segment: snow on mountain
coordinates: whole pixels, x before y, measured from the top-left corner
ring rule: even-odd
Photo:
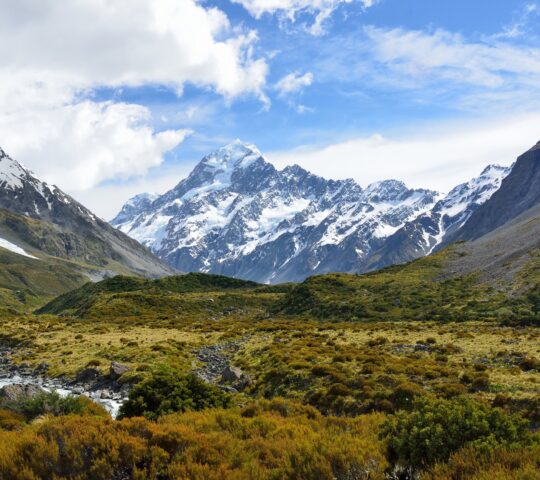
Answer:
[[[205,156],[186,179],[159,198],[138,196],[129,201],[112,223],[122,231],[138,240],[171,265],[183,271],[200,271],[217,273],[271,283],[303,279],[310,275],[332,271],[360,271],[372,252],[380,247],[387,238],[409,222],[432,209],[439,198],[438,193],[427,190],[411,190],[399,181],[389,180],[369,185],[365,190],[352,180],[327,180],[312,174],[298,166],[291,166],[279,171],[267,162],[255,146],[237,141]]]
[[[153,201],[154,201],[160,196],[155,193],[143,193],[135,196],[130,199],[122,208],[118,215],[113,219],[111,223],[116,224],[121,224],[127,221],[134,216],[138,215],[144,211],[149,208]]]
[[[366,270],[372,270],[382,268],[389,265],[406,262],[429,254],[446,244],[448,239],[464,226],[467,221],[480,206],[490,199],[493,194],[499,189],[503,180],[513,168],[494,165],[490,165],[479,176],[466,183],[457,186],[435,204],[431,210],[419,215],[412,221],[405,224],[392,235],[388,237],[384,244],[375,252],[366,264]]]
[[[491,197],[500,187],[503,180],[510,172],[513,167],[504,167],[496,165],[489,165],[481,174],[480,176],[456,187],[440,202],[434,207],[431,218],[435,218],[439,221],[436,232],[429,232],[429,237],[427,243],[430,249],[429,253],[443,242],[446,235],[457,230],[463,226],[477,208],[491,198]]]
[[[0,247],[7,250],[17,254],[20,255],[33,259],[37,259],[37,257],[35,257],[29,254],[22,248],[2,238],[0,238]]]
[[[35,177],[32,172],[10,157],[0,148],[0,206],[14,212],[41,219],[50,219],[55,213],[59,205],[66,206],[71,204],[76,207],[79,213],[94,221],[95,217],[90,211],[75,202],[55,186],[51,186]]]
[[[96,267],[107,276],[112,272],[131,273],[154,277],[173,273],[174,271],[136,242],[96,216],[89,210],[55,186],[47,184],[39,179],[31,172],[9,156],[0,147],[0,233],[16,243],[0,240],[0,246],[22,255],[26,253],[16,244],[27,245],[47,255],[72,260]]]

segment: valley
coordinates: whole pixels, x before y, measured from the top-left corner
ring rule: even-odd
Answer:
[[[0,0],[0,480],[540,480],[540,65],[540,0],[66,0]]]
[[[274,284],[200,272],[157,276],[154,267],[167,271],[169,267],[139,246],[139,266],[154,266],[143,275],[134,275],[132,257],[107,256],[107,247],[87,250],[84,262],[77,250],[66,250],[67,241],[86,246],[75,230],[66,237],[47,216],[34,219],[4,210],[0,219],[7,240],[0,247],[0,282],[3,301],[0,322],[0,478],[163,479],[299,479],[306,480],[487,478],[533,478],[540,441],[540,228],[536,180],[539,176],[537,148],[520,157],[501,182],[490,183],[492,166],[481,179],[456,189],[449,198],[480,195],[484,200],[458,215],[452,228],[447,222],[448,239],[421,234],[430,254],[402,264],[393,239],[414,239],[410,229],[431,228],[425,219],[449,222],[452,218],[433,213],[449,206],[447,199],[388,237],[384,247],[371,253],[370,259],[394,258],[396,264],[364,273],[337,272],[311,276],[302,281]],[[244,146],[234,144],[244,152],[236,160],[268,168],[259,155],[245,156]],[[526,200],[521,206],[503,201],[518,188]],[[114,233],[131,248],[133,239]],[[157,199],[144,197],[145,208]],[[472,473],[459,477],[461,467]],[[379,228],[368,222],[363,229]]]
[[[261,448],[260,440],[273,450],[277,463],[256,459],[261,478],[295,478],[300,470],[302,479],[345,478],[358,468],[371,474],[352,478],[388,478],[392,459],[379,435],[393,419],[439,400],[446,409],[466,400],[512,415],[520,415],[535,433],[540,423],[540,343],[539,320],[540,292],[515,295],[495,290],[476,275],[445,279],[452,262],[464,257],[456,246],[412,263],[365,275],[333,274],[311,278],[300,284],[270,286],[213,275],[194,274],[150,280],[119,276],[66,293],[33,311],[1,317],[2,346],[9,346],[10,362],[65,389],[64,385],[93,371],[96,376],[86,394],[95,398],[91,390],[114,384],[123,402],[135,409],[133,393],[163,379],[168,393],[175,391],[175,383],[188,373],[229,396],[227,409],[172,415],[176,408],[168,407],[171,414],[151,428],[151,445],[162,445],[168,466],[157,467],[142,458],[135,459],[145,478],[159,478],[174,466],[190,478],[252,478],[253,461],[229,448]],[[107,431],[107,444],[127,448],[118,428],[134,442],[141,442],[140,431],[129,419],[118,420],[115,426],[90,414],[77,418],[51,415],[41,426],[22,427],[25,435],[6,450],[13,425],[0,435],[0,460],[3,455],[19,455],[27,441],[46,441],[36,458],[51,458],[55,443],[50,428],[75,448],[100,449],[102,440],[76,433],[75,421],[89,432]],[[288,438],[308,434],[306,449],[342,438],[341,453],[327,453],[317,461],[305,449],[300,456],[310,458],[308,470],[286,465],[280,455],[291,455],[299,444],[283,445],[275,428],[288,430]],[[483,476],[496,467],[505,478],[520,478],[534,466],[534,443],[521,446],[519,459],[510,466],[491,463],[490,455],[473,467]],[[185,443],[188,435],[192,454],[178,461],[169,443],[161,444],[159,428]],[[436,467],[431,463],[417,472],[423,478],[453,478],[452,463]],[[223,443],[213,463],[200,463],[200,455],[210,455],[206,442],[211,438]],[[114,362],[126,367],[121,376],[111,384],[110,364]],[[108,455],[105,472],[115,471],[123,461]],[[63,472],[76,470],[76,461],[68,455]],[[328,455],[339,455],[343,463],[327,465]],[[261,421],[273,433],[261,434],[257,426]],[[114,413],[118,411],[109,401],[98,400]],[[535,259],[526,272],[538,272]],[[33,472],[51,472],[35,465]],[[351,429],[363,432],[347,437]],[[512,448],[496,455],[511,455]],[[108,473],[93,478],[110,478]],[[350,449],[360,449],[351,457]]]

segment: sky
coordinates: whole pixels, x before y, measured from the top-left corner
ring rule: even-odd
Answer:
[[[490,163],[510,165],[516,157],[540,140],[540,0],[67,0],[2,0],[0,10],[0,146],[43,179],[60,187],[104,218],[111,219],[130,196],[147,191],[162,193],[182,180],[205,154],[238,138],[257,145],[267,159],[280,168],[295,163],[326,178],[354,178],[362,187],[380,179],[397,178],[414,187],[432,188],[444,192],[478,174]]]

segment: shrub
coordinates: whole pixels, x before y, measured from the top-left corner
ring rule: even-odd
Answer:
[[[519,364],[520,369],[524,371],[539,370],[540,370],[540,361],[539,361],[534,357],[524,357]]]
[[[19,428],[25,423],[25,418],[20,414],[11,410],[5,409],[0,409],[0,429],[9,430],[14,430]]]
[[[130,393],[129,398],[122,406],[119,413],[120,418],[142,416],[151,419],[156,419],[163,415],[178,412],[184,412],[189,410],[198,411],[209,408],[228,407],[231,403],[231,397],[215,386],[206,383],[194,375],[184,375],[171,371],[161,371],[154,373],[151,377],[134,387]]]
[[[377,414],[354,419],[324,417],[308,407],[281,400],[257,403],[245,409],[218,409],[165,416],[155,423],[143,418],[133,418],[116,421],[109,419],[78,417],[48,420],[38,425],[25,427],[21,432],[0,431],[0,479],[109,480],[113,479],[150,480],[274,480],[278,479],[315,480],[383,480],[388,465],[384,455],[384,446],[377,436],[378,427],[384,417]]]
[[[30,421],[42,415],[49,415],[58,416],[74,414],[81,415],[109,416],[108,412],[102,407],[84,396],[76,396],[70,395],[66,397],[62,397],[56,392],[47,392],[32,398],[22,398],[7,405],[8,408],[25,416]]]
[[[490,382],[488,375],[484,374],[480,375],[478,375],[472,382],[471,387],[472,391],[477,392],[484,391],[488,391],[490,388],[491,383]]]
[[[414,410],[410,412],[400,412],[382,426],[382,435],[388,440],[388,453],[391,461],[410,467],[426,467],[438,462],[444,462],[455,452],[468,445],[488,451],[498,445],[512,444],[528,439],[527,423],[522,417],[506,414],[500,409],[477,403],[463,397],[455,400],[423,400],[417,403]]]
[[[397,386],[393,392],[391,398],[392,403],[394,404],[397,409],[410,409],[417,398],[424,395],[424,390],[419,386],[412,383],[406,382]]]
[[[453,480],[458,479],[481,480],[532,480],[538,478],[538,460],[540,456],[540,445],[532,445],[529,447],[516,449],[498,448],[492,452],[487,453],[473,447],[464,448],[452,456],[447,464],[439,464],[429,471],[422,475],[421,480]]]

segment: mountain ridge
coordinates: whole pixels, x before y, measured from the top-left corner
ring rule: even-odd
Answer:
[[[167,266],[135,241],[112,227],[74,199],[56,187],[40,180],[33,173],[0,149],[0,237],[3,241],[1,246],[15,254],[26,255],[35,262],[43,262],[35,268],[39,270],[47,264],[53,272],[62,261],[63,268],[71,271],[80,277],[79,283],[90,280],[98,280],[119,273],[155,277],[174,273],[174,270]],[[9,259],[3,264],[3,268],[14,269]],[[38,285],[29,286],[35,289],[44,290]]]
[[[337,271],[357,273],[396,263],[382,253],[388,240],[423,215],[428,215],[443,199],[440,193],[425,189],[410,189],[400,180],[385,180],[373,183],[363,188],[353,180],[327,180],[296,165],[277,170],[255,146],[238,140],[205,156],[187,177],[166,193],[149,201],[147,195],[140,195],[129,201],[111,223],[125,233],[138,240],[170,265],[183,271],[198,271],[232,276],[265,283],[300,281],[312,275]],[[489,166],[479,178],[492,186],[480,184],[470,186],[464,210],[483,201],[498,187],[499,177],[508,172],[504,167]],[[432,251],[447,233],[446,229],[426,242],[423,249],[403,249],[405,253],[396,256],[395,260],[405,262]],[[464,215],[464,222],[472,212],[472,207]],[[496,172],[493,178],[488,175],[491,171]],[[417,234],[426,238],[426,232]]]
[[[510,173],[503,181],[500,187],[487,202],[478,209],[461,230],[448,238],[446,243],[461,240],[475,240],[495,230],[540,203],[540,142],[525,153],[519,156]]]

